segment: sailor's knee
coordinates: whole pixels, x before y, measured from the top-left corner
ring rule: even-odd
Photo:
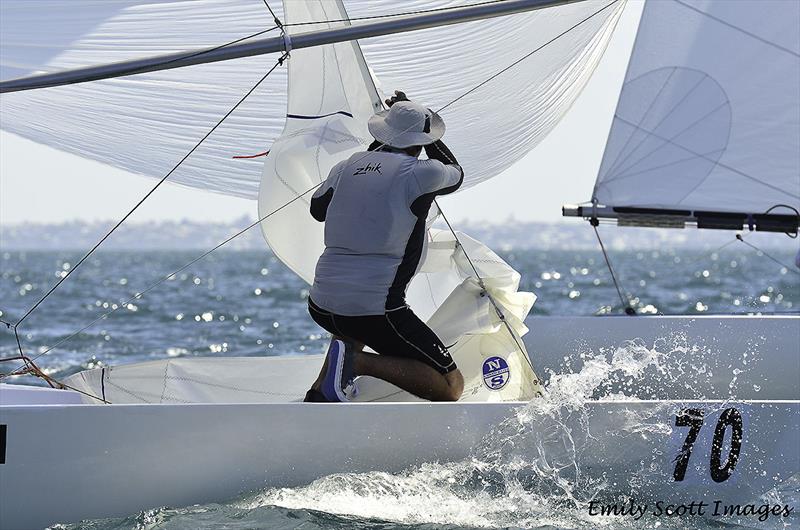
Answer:
[[[448,401],[458,401],[460,398],[463,392],[463,386],[461,387],[455,388],[451,387],[450,390],[448,397]]]
[[[456,369],[444,375],[448,384],[448,388],[446,394],[446,401],[457,401],[462,396],[464,385],[464,379],[459,369]]]
[[[449,386],[432,395],[432,401],[444,401],[442,402],[451,401],[457,401],[460,397],[462,392],[463,391]]]

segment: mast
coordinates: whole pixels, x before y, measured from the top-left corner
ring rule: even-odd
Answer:
[[[339,28],[301,33],[290,37],[285,33],[280,37],[267,38],[228,46],[187,51],[102,65],[81,68],[46,74],[41,74],[0,82],[0,93],[5,93],[72,84],[221,61],[311,47],[352,40],[404,32],[491,18],[573,3],[584,0],[506,0],[499,2],[470,6],[355,25]]]

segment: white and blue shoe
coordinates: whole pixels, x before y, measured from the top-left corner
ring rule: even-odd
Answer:
[[[349,401],[348,394],[353,395],[354,386],[353,382],[354,378],[353,367],[353,354],[351,345],[347,344],[340,340],[333,340],[327,353],[328,364],[326,374],[321,386],[321,392],[329,402],[345,402]]]

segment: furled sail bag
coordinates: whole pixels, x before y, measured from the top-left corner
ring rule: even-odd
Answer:
[[[259,215],[267,218],[260,224],[266,240],[276,255],[307,282],[312,283],[316,261],[324,249],[322,225],[309,215],[309,200],[317,185],[325,179],[333,165],[366,147],[373,140],[367,130],[367,119],[382,107],[380,93],[356,41],[336,44],[293,52],[288,67],[288,104],[286,125],[266,159],[259,195]],[[454,344],[450,351],[465,377],[464,400],[489,401],[527,400],[540,392],[538,379],[526,359],[521,335],[528,331],[523,322],[535,300],[534,294],[517,292],[520,275],[484,245],[463,234],[456,235],[429,227],[427,235],[427,251],[419,272],[409,287],[408,301],[419,316],[428,322],[446,344]],[[341,2],[319,2],[286,2],[284,15],[288,23],[300,20],[343,20],[347,14]],[[358,380],[358,400],[371,401],[417,399],[388,383],[367,377]],[[345,22],[328,23],[333,28]]]

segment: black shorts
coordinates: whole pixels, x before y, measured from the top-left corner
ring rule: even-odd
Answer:
[[[434,332],[406,306],[387,312],[383,315],[345,316],[334,314],[319,307],[309,297],[308,302],[310,315],[316,323],[332,334],[366,345],[381,355],[409,358],[418,360],[430,366],[443,375],[456,369],[456,365],[445,346]]]

